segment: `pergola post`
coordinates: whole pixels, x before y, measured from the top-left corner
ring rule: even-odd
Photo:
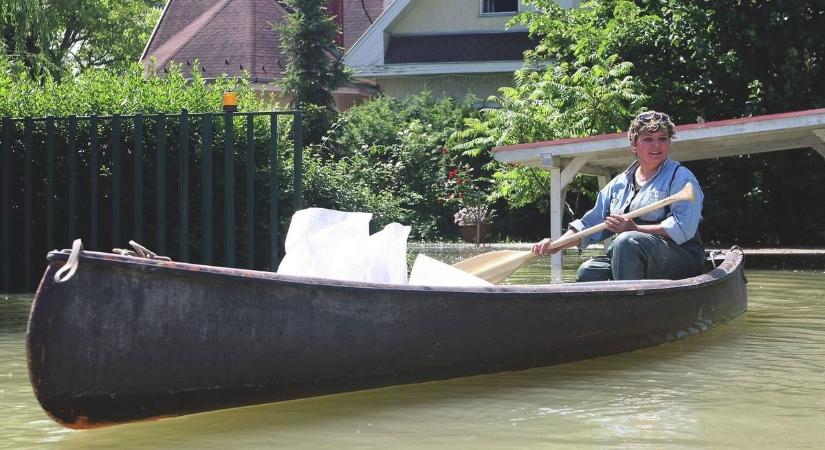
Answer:
[[[590,157],[578,157],[562,162],[560,158],[545,153],[542,157],[542,166],[550,171],[550,239],[555,240],[561,237],[564,206],[564,196],[565,188],[569,183],[589,161]],[[558,252],[551,255],[551,283],[563,283],[563,267],[562,252]]]
[[[550,197],[551,239],[556,240],[561,237],[561,232],[563,212],[562,184],[561,167],[550,167]],[[562,276],[563,267],[562,260],[562,252],[557,252],[551,255],[551,282],[556,283],[560,283],[563,281]]]

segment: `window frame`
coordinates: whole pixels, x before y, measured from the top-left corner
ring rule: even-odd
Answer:
[[[492,12],[484,12],[484,4],[486,0],[479,0],[479,16],[485,17],[492,16],[498,16],[515,15],[522,11],[521,10],[522,5],[520,0],[516,0],[516,11]]]

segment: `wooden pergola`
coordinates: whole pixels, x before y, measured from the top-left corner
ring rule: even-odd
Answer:
[[[671,149],[671,158],[678,161],[688,161],[785,150],[813,148],[825,158],[825,109],[817,109],[718,121],[689,124],[677,126]],[[579,174],[596,176],[600,187],[604,186],[614,175],[627,167],[633,158],[625,132],[586,137],[495,147],[493,153],[496,160],[546,169],[551,173],[550,181],[551,209],[550,238],[557,239],[562,233],[563,192],[570,181]],[[554,282],[561,282],[562,255],[560,251],[551,257],[551,277]]]

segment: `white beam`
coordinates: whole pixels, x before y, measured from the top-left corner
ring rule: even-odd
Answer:
[[[588,157],[584,157],[580,156],[574,158],[568,162],[561,173],[561,186],[566,187],[569,183],[581,170],[587,163],[591,159]]]
[[[811,147],[819,153],[825,159],[825,129],[817,129],[812,131],[823,143],[820,145],[812,145]]]
[[[551,239],[555,240],[561,237],[561,229],[563,209],[562,204],[563,200],[562,195],[562,180],[561,169],[558,167],[550,167],[550,199]],[[560,284],[563,280],[562,275],[562,252],[560,251],[551,255],[551,282]]]

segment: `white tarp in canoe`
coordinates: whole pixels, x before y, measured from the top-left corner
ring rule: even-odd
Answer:
[[[407,243],[410,227],[395,223],[391,223],[375,234],[369,235],[369,223],[373,214],[358,212],[346,212],[320,208],[309,208],[295,212],[293,216],[285,242],[286,253],[278,269],[280,274],[354,281],[394,284],[407,284]],[[419,253],[412,270],[410,284],[437,286],[467,286],[488,285],[490,283]]]

